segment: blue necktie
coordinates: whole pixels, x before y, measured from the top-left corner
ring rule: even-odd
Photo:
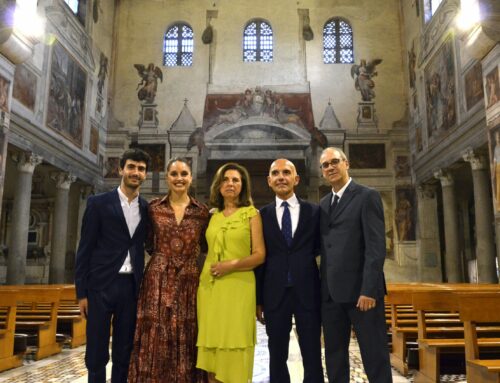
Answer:
[[[289,208],[289,204],[285,201],[283,201],[281,205],[284,209],[281,224],[281,230],[286,242],[289,248],[290,246],[291,248],[292,240],[292,228],[291,217]]]

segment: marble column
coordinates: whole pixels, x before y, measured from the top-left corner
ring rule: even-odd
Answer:
[[[471,164],[472,172],[474,195],[475,218],[476,246],[475,252],[477,261],[478,279],[479,283],[498,283],[496,271],[496,252],[494,234],[494,219],[492,209],[493,204],[490,191],[491,185],[490,175],[485,156],[477,154],[472,150],[468,150],[463,156],[464,160]]]
[[[49,283],[54,284],[65,283],[65,262],[67,243],[69,188],[76,178],[68,173],[62,172],[58,172],[51,175],[51,177],[56,183],[56,193],[52,231],[51,250],[49,274]]]
[[[458,219],[456,199],[454,188],[454,181],[453,177],[448,171],[442,170],[437,170],[434,175],[438,180],[439,178],[442,188],[443,207],[445,242],[445,266],[447,282],[454,283],[463,282],[462,274],[462,261],[459,246],[459,240]]]
[[[430,184],[421,184],[417,189],[417,199],[418,197],[417,209],[418,219],[417,224],[419,233],[417,243],[418,265],[418,280],[421,282],[442,282],[441,258],[439,240],[439,227],[437,211],[436,185]]]
[[[24,284],[26,275],[26,263],[28,240],[32,183],[33,174],[36,166],[42,162],[42,157],[35,154],[30,154],[22,153],[13,155],[13,159],[17,164],[18,174],[16,178],[15,194],[13,204],[9,246],[7,268],[7,284]]]

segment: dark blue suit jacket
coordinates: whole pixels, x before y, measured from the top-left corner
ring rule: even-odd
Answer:
[[[300,209],[298,226],[294,235],[291,247],[289,248],[281,232],[276,215],[276,202],[264,206],[260,211],[263,224],[263,230],[266,249],[266,258],[265,263],[256,269],[257,283],[257,304],[263,305],[265,310],[273,310],[279,305],[286,291],[288,270],[290,270],[295,289],[302,306],[307,309],[313,309],[320,306],[320,285],[318,268],[315,257],[319,254],[319,210],[318,206],[299,199]]]
[[[320,202],[321,252],[321,265],[322,297],[325,302],[329,294],[335,302],[357,302],[359,296],[363,295],[378,299],[383,297],[385,292],[385,283],[383,268],[386,253],[384,216],[381,198],[376,190],[363,186],[351,181],[334,211],[330,214],[330,205],[332,198],[332,193],[328,193]]]
[[[133,267],[136,284],[136,291],[140,287],[144,266],[144,245],[149,224],[148,213],[148,204],[143,198],[139,197],[139,204],[141,219],[132,237],[130,236],[129,231],[121,205],[117,189],[112,191],[88,197],[87,206],[83,218],[81,232],[81,237],[76,257],[75,274],[75,282],[77,297],[81,299],[87,297],[87,290],[103,290],[115,279],[129,251]]]

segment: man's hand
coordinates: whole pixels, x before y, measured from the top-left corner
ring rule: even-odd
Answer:
[[[257,305],[256,308],[256,315],[257,319],[260,323],[265,325],[264,313],[262,305]]]
[[[88,302],[87,298],[82,298],[84,299],[79,299],[79,301],[78,302],[81,315],[86,319],[87,319],[88,311]]]
[[[367,311],[376,307],[376,300],[373,298],[367,296],[361,295],[358,300],[356,307],[361,311]]]

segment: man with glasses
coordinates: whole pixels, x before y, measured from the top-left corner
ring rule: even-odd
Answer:
[[[331,147],[324,150],[320,158],[320,165],[323,176],[332,187],[332,192],[327,194],[320,202],[322,321],[325,344],[325,359],[329,382],[338,383],[346,383],[350,382],[349,347],[351,328],[355,331],[362,357],[365,372],[370,382],[383,383],[392,382],[392,378],[387,341],[384,308],[385,281],[383,271],[385,256],[385,229],[382,202],[379,193],[374,190],[354,182],[349,175],[349,163],[345,154],[341,149]]]

